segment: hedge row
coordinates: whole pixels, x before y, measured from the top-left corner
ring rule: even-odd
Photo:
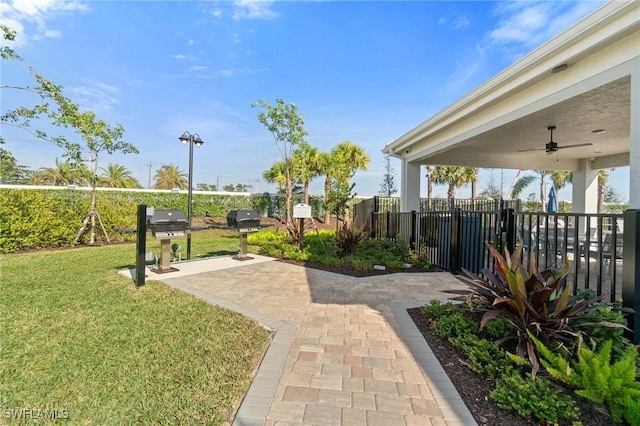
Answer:
[[[81,225],[89,210],[91,195],[90,191],[59,189],[4,189],[0,190],[0,252],[11,252],[17,250],[68,246],[72,244]],[[111,241],[133,241],[135,237],[130,234],[121,234],[120,229],[135,228],[137,205],[142,204],[159,209],[178,209],[187,212],[187,193],[173,193],[99,191],[97,195],[97,209]],[[262,216],[281,216],[284,209],[284,203],[282,197],[265,194],[248,196],[215,194],[203,194],[193,193],[193,216],[226,216],[230,210],[241,209],[257,210]],[[310,202],[314,214],[319,216],[324,214],[323,201],[319,198],[313,198]],[[101,231],[95,234],[99,242],[104,239]],[[83,238],[88,238],[88,231]]]

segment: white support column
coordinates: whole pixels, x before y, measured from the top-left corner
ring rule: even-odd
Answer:
[[[572,207],[573,213],[597,213],[597,170],[591,168],[591,162],[587,159],[581,159],[579,165],[579,170],[574,172],[572,178]]]
[[[420,164],[408,162],[406,159],[402,159],[401,172],[401,212],[409,212],[413,210],[418,211],[420,210]]]
[[[640,209],[640,121],[636,118],[640,117],[640,70],[636,69],[631,73],[630,114],[630,166],[629,209]]]

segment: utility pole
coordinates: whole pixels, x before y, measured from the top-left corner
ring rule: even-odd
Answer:
[[[259,185],[258,187],[260,180],[258,179],[256,179],[256,191],[254,192],[259,193]]]
[[[216,191],[221,191],[219,183],[220,176],[217,176],[216,179]]]
[[[149,163],[145,165],[148,167],[148,189],[151,189],[151,168],[153,164],[152,162]]]

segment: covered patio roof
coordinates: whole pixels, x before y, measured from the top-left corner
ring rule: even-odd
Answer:
[[[419,165],[447,165],[523,169],[568,170],[581,173],[585,181],[573,186],[583,191],[591,185],[592,170],[630,165],[630,208],[640,208],[640,1],[620,2],[607,3],[579,22],[515,63],[453,104],[384,147],[383,152],[402,159],[402,187],[403,209],[410,210],[415,202],[409,200],[419,194]],[[549,126],[555,126],[553,139],[561,149],[551,153],[544,152],[545,145],[550,139]],[[592,145],[563,149],[563,146],[587,143]]]

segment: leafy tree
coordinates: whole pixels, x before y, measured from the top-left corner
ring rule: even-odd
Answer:
[[[432,179],[435,184],[442,185],[448,185],[448,189],[447,193],[449,199],[454,199],[457,187],[465,186],[473,181],[477,181],[477,172],[474,168],[453,166],[436,166],[432,174]]]
[[[51,137],[44,131],[32,128],[32,121],[45,118],[53,125],[67,127],[69,118],[77,113],[78,106],[62,95],[62,88],[36,73],[30,66],[28,70],[35,80],[36,86],[17,86],[9,84],[0,85],[1,90],[14,90],[33,94],[42,99],[42,101],[31,106],[21,106],[12,110],[3,111],[0,115],[0,125],[19,128],[43,140],[51,142],[65,149],[65,156],[79,162],[81,157],[81,148],[79,144],[68,142],[64,136]],[[0,46],[0,56],[3,61],[20,61],[24,59],[8,46]],[[14,41],[16,33],[8,25],[0,24],[0,29],[4,41],[10,43]],[[0,134],[0,144],[5,143],[4,139]]]
[[[502,198],[502,193],[501,189],[497,185],[492,174],[486,187],[479,193],[479,197],[481,198],[498,200]]]
[[[80,164],[82,156],[87,156],[93,160],[94,167],[87,175],[87,179],[92,187],[92,196],[90,210],[85,218],[76,238],[76,243],[85,231],[87,223],[91,220],[91,229],[90,244],[95,243],[95,219],[99,217],[95,207],[96,203],[96,189],[99,179],[97,175],[98,163],[98,157],[102,153],[112,154],[116,152],[129,153],[138,153],[137,149],[133,145],[123,141],[124,128],[120,125],[111,126],[104,121],[98,119],[93,111],[81,112],[79,106],[63,95],[61,87],[35,73],[33,69],[29,69],[37,84],[33,87],[2,85],[1,89],[18,90],[35,94],[42,98],[42,102],[30,107],[21,107],[1,113],[0,124],[19,128],[31,133],[37,137],[54,143],[64,148],[66,157]],[[41,130],[32,130],[31,121],[43,117],[47,117],[53,125],[73,129],[84,142],[84,147],[79,143],[70,143],[63,137],[55,137],[51,138]],[[3,60],[23,60],[13,50],[5,46],[0,51],[0,55]],[[12,42],[15,38],[15,32],[5,25],[0,25],[4,40]],[[108,237],[103,226],[103,231],[109,242]],[[49,102],[54,102],[52,107]]]
[[[598,169],[597,184],[597,213],[604,213],[605,210],[604,207],[605,198],[607,186],[610,171],[616,170],[614,169]]]
[[[332,182],[336,173],[336,167],[337,159],[333,156],[331,152],[322,152],[319,156],[319,172],[325,175],[324,187],[325,209],[324,223],[329,224],[331,216],[331,209],[330,202]]]
[[[232,184],[228,184],[223,186],[223,190],[229,192],[235,192],[235,186]]]
[[[31,178],[31,183],[43,185],[62,186],[73,184],[82,184],[86,182],[88,171],[84,165],[75,163],[70,160],[65,160],[55,159],[55,167],[44,167],[34,172]]]
[[[542,211],[546,211],[546,188],[545,179],[552,174],[551,172],[546,170],[533,170],[537,175],[526,175],[521,177],[517,179],[513,186],[512,191],[512,195],[514,198],[518,198],[521,192],[529,185],[539,179],[540,188],[539,195],[540,193],[541,209]]]
[[[235,185],[235,191],[238,192],[247,192],[254,187],[251,185],[238,183],[238,184]]]
[[[29,182],[32,172],[28,167],[18,164],[15,158],[11,152],[0,147],[0,183],[7,184],[23,184]]]
[[[624,199],[620,193],[613,186],[609,185],[607,185],[604,196],[604,202],[611,203],[623,203]]]
[[[385,172],[382,183],[380,185],[380,189],[382,194],[389,197],[398,192],[398,189],[396,184],[394,170],[391,165],[390,155],[385,156]]]
[[[130,170],[128,170],[125,166],[113,163],[109,163],[107,168],[100,168],[103,172],[99,177],[98,186],[102,187],[119,188],[141,188],[140,184],[133,176]]]
[[[217,191],[217,187],[215,184],[211,184],[199,183],[196,185],[196,189],[200,191]]]
[[[304,121],[301,115],[297,111],[297,106],[293,103],[287,105],[283,99],[276,99],[276,105],[271,105],[261,98],[257,103],[252,104],[252,107],[260,107],[264,110],[258,113],[258,120],[270,131],[282,158],[285,174],[285,186],[284,184],[286,221],[288,227],[294,229],[291,215],[292,207],[291,203],[293,188],[293,170],[294,164],[291,160],[294,150],[299,146],[304,143],[304,138],[307,134],[304,128]]]
[[[156,172],[154,176],[155,183],[154,188],[157,189],[171,189],[175,188],[184,189],[188,188],[188,181],[186,173],[180,170],[179,167],[173,164],[166,165],[162,165]]]

